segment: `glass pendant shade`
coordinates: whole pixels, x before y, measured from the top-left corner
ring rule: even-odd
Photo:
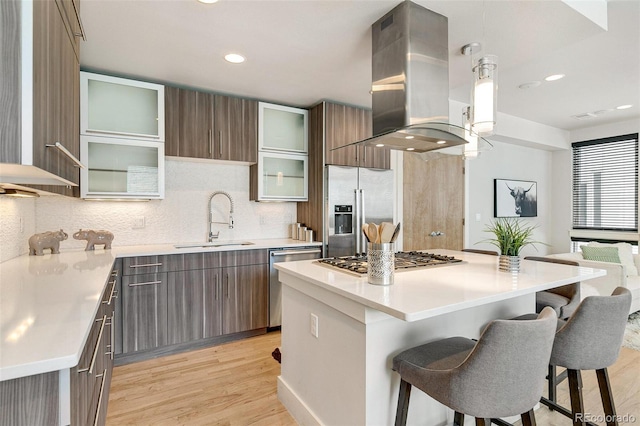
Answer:
[[[478,136],[471,131],[471,107],[466,107],[463,111],[463,123],[465,131],[464,136],[468,143],[464,145],[464,152],[463,154],[465,158],[474,158],[479,156],[478,140]]]
[[[493,134],[495,129],[497,110],[497,57],[493,55],[486,55],[478,60],[478,64],[473,68],[474,74],[474,84],[472,104],[471,130],[478,135],[485,136]]]

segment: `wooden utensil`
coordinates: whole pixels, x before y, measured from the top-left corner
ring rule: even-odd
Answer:
[[[364,223],[362,227],[363,235],[364,233],[366,240],[367,238],[367,242],[371,242],[368,232],[368,223]]]
[[[380,226],[380,242],[383,243],[387,243],[391,242],[391,239],[394,232],[395,228],[394,224],[389,222],[382,222]]]
[[[377,225],[374,223],[369,223],[368,226],[368,234],[370,242],[372,242],[377,243],[378,241],[379,236],[378,229]]]
[[[398,236],[400,229],[401,225],[400,221],[395,228],[395,229],[390,240],[390,242],[395,242]]]

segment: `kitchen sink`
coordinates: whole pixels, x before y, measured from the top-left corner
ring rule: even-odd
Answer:
[[[195,243],[191,243],[177,244],[173,246],[178,249],[185,248],[197,248],[220,247],[229,246],[250,245],[254,245],[255,243],[248,241],[213,241],[215,242]]]

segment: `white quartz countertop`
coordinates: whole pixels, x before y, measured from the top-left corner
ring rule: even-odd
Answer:
[[[514,274],[498,270],[498,257],[473,253],[443,250],[428,250],[432,252],[449,255],[463,260],[463,263],[457,263],[441,266],[412,269],[394,273],[394,284],[386,286],[368,284],[366,275],[359,277],[319,263],[312,260],[281,263],[274,266],[283,273],[287,273],[332,292],[405,321],[415,321],[505,299],[606,275],[604,270],[524,260],[521,261],[521,272]]]
[[[178,249],[172,244],[167,244],[115,247],[110,250],[97,249],[93,251],[63,251],[59,254],[46,254],[42,256],[23,255],[0,264],[0,381],[69,368],[77,364],[99,306],[99,298],[106,284],[115,259],[121,257],[176,254],[216,251],[226,251],[321,246],[320,242],[308,242],[289,239],[267,239],[263,240],[250,240],[253,245],[232,245],[217,247],[195,247]]]

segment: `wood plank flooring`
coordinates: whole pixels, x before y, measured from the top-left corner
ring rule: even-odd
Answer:
[[[272,350],[280,345],[280,332],[273,332],[268,334],[209,348],[127,365],[114,368],[108,409],[107,426],[134,425],[296,425],[295,421],[277,399],[276,388],[276,379],[280,372],[280,366],[271,356]],[[635,423],[640,425],[640,352],[622,347],[621,357],[609,370],[617,411],[619,415],[629,414],[635,416]],[[583,374],[584,398],[587,411],[595,415],[604,413],[599,397],[595,372],[590,371]],[[542,406],[535,413],[538,426],[571,426],[571,420]],[[566,380],[559,386],[558,399],[561,404],[569,406]]]

